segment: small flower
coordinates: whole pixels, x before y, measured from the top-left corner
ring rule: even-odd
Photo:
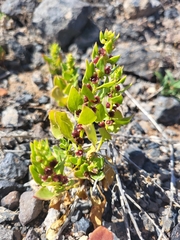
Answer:
[[[92,86],[89,84],[87,84],[86,87],[89,88],[90,91],[92,91]]]
[[[117,85],[116,84],[115,89],[117,92],[120,91],[120,87],[121,86]]]
[[[108,115],[111,117],[114,117],[115,112],[113,111],[109,111]]]
[[[101,128],[105,127],[105,122],[103,121],[98,124],[100,128],[101,126]]]
[[[75,152],[76,156],[81,157],[83,154],[83,150],[79,150]]]
[[[99,96],[95,96],[95,99],[91,101],[96,104],[100,102],[100,100]]]
[[[98,84],[99,79],[97,75],[98,74],[94,74],[90,79],[92,83],[96,84],[97,82]]]
[[[106,54],[106,50],[104,48],[100,48],[99,50],[99,54],[103,56]]]
[[[78,138],[79,136],[79,131],[75,130],[72,132],[73,139],[74,138]]]
[[[81,109],[78,109],[76,112],[76,114],[78,117],[81,112]]]
[[[110,106],[111,106],[109,102],[106,103],[106,108],[110,108]]]
[[[108,125],[112,125],[114,121],[112,120],[107,120],[106,123]]]
[[[87,96],[84,96],[84,103],[89,101]]]
[[[108,67],[105,67],[104,72],[105,70],[105,74],[108,74],[106,75],[110,74],[111,70],[110,66],[106,66]]]
[[[49,176],[52,175],[53,171],[52,172],[52,168],[48,167],[47,166],[44,170],[45,175]]]
[[[53,168],[57,165],[58,161],[57,160],[53,160],[54,161],[51,161],[49,166],[51,167],[49,168]]]
[[[94,65],[95,64],[98,62],[99,58],[98,55],[93,61]]]

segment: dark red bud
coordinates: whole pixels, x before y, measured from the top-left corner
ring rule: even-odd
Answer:
[[[83,150],[78,150],[78,152],[77,150],[75,154],[80,157],[83,155]]]
[[[49,166],[51,167],[49,168],[53,168],[57,165],[58,161],[57,160],[53,160],[54,161],[51,161]]]
[[[109,111],[109,113],[108,113],[110,117],[114,117],[115,112],[113,111]]]
[[[116,85],[115,88],[116,91],[119,91],[120,90],[120,86],[118,85]]]
[[[110,106],[111,106],[109,102],[106,103],[106,108],[110,108]]]
[[[46,167],[44,171],[45,175],[49,176],[52,175],[53,171],[52,172],[52,168],[48,167]]]
[[[105,71],[105,74],[110,74],[111,70],[110,66],[107,66],[104,71]]]
[[[112,125],[114,121],[112,120],[107,120],[106,123],[108,125]]]
[[[105,122],[103,121],[98,124],[99,126],[99,127],[103,128],[101,127],[105,127]]]

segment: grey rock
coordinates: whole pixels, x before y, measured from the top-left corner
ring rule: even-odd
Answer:
[[[166,59],[162,57],[160,53],[151,50],[150,47],[145,47],[141,44],[133,42],[127,43],[129,42],[123,43],[118,44],[116,50],[116,55],[120,54],[121,56],[120,61],[119,59],[118,64],[123,65],[125,73],[131,73],[143,79],[150,80],[153,78],[154,74],[155,71],[159,69],[160,65],[162,66],[166,66]]]
[[[14,221],[17,217],[17,213],[13,211],[9,210],[4,207],[0,207],[0,223],[2,223],[8,221]]]
[[[17,208],[19,205],[19,201],[20,195],[18,191],[13,191],[11,192],[3,198],[1,200],[1,204],[2,206],[11,210],[13,210],[17,209]]]
[[[147,216],[147,215],[143,213],[141,216],[141,218],[143,222],[143,224],[146,230],[152,232],[156,231],[155,230],[155,227],[154,226]],[[151,213],[149,213],[149,214],[152,220],[153,219],[156,223],[156,215]]]
[[[25,240],[40,240],[39,236],[38,235],[33,229],[29,229],[27,234],[25,238]]]
[[[23,179],[25,175],[26,175],[28,171],[28,167],[26,163],[25,162],[20,160],[19,156],[13,153],[7,153],[5,157],[0,163],[0,178],[2,179],[6,179],[11,180],[9,179],[18,180]]]
[[[98,42],[99,36],[99,31],[100,31],[98,27],[90,20],[88,20],[86,26],[85,26],[83,31],[81,32],[80,36],[79,36],[75,39],[74,43],[77,45],[78,49],[80,49],[84,51],[85,50],[89,47],[90,47],[96,42]]]
[[[45,226],[47,231],[53,223],[57,220],[59,219],[60,215],[60,211],[56,210],[58,209],[50,208],[48,211],[48,213],[43,223]]]
[[[31,55],[30,53],[25,46],[22,46],[19,42],[14,39],[9,39],[7,45],[8,43],[8,51],[13,53],[14,55],[14,59],[18,60],[21,63],[26,64],[30,63],[31,59]]]
[[[92,202],[89,200],[79,200],[77,204],[77,208],[81,210],[83,214],[85,214],[89,213],[90,210],[92,206]]]
[[[37,86],[41,86],[43,83],[43,79],[41,71],[34,71],[32,75],[32,80]]]
[[[85,234],[89,234],[88,233],[89,230],[92,226],[91,222],[87,219],[83,217],[78,221],[79,222],[74,223],[74,227],[73,231],[76,232],[81,232]]]
[[[28,191],[30,192],[25,192],[21,195],[20,200],[20,207],[19,205],[20,210],[19,215],[19,219],[22,225],[25,225],[35,219],[40,213],[42,211],[43,205],[41,200],[34,198],[34,194],[33,191]]]
[[[173,8],[169,8],[164,11],[164,17],[166,18],[173,19],[179,16],[178,10],[176,8],[172,7]]]
[[[82,212],[80,210],[76,209],[71,217],[71,222],[74,223],[80,220],[82,216]]]
[[[31,94],[27,93],[24,93],[16,99],[16,103],[17,102],[21,105],[27,104],[27,103],[32,101],[33,97]]]
[[[133,19],[143,17],[147,17],[151,15],[156,12],[158,11],[161,6],[161,5],[160,1],[156,0],[125,0],[123,6],[125,14],[126,17],[129,18]]]
[[[144,153],[143,153],[141,149],[140,149],[134,145],[129,146],[126,150],[126,154],[128,154],[130,159],[137,165],[140,167],[142,167],[146,159],[146,157]]]
[[[47,96],[41,96],[39,99],[39,103],[42,104],[47,104],[49,102],[50,98]]]
[[[0,180],[0,199],[1,199],[5,196],[10,192],[13,191],[21,191],[21,193],[24,189],[23,185],[21,184],[17,184],[17,183],[6,180]]]
[[[119,221],[119,219],[114,220],[117,222],[108,222],[104,221],[103,226],[107,228],[113,232],[114,233],[113,238],[114,240],[116,239],[127,240],[126,231],[125,225],[123,221]]]
[[[5,14],[11,17],[16,20],[18,19],[23,25],[24,23],[25,25],[26,21],[30,22],[31,17],[34,10],[37,5],[38,1],[34,0],[7,0],[2,4],[1,9],[1,11]]]
[[[14,240],[14,237],[13,230],[6,228],[5,228],[2,226],[0,226],[0,239],[3,240]]]
[[[179,240],[180,238],[180,223],[178,223],[173,229],[171,235],[171,240]]]
[[[154,109],[153,111],[155,120],[159,123],[164,124],[162,125],[168,126],[176,124],[180,124],[180,102],[174,98],[173,97],[169,97],[159,96],[154,100]]]
[[[87,23],[88,17],[91,11],[91,7],[87,4],[81,1],[77,0],[68,0],[64,1],[56,0],[43,0],[35,10],[33,16],[33,23],[35,27],[41,30],[43,36],[47,37],[47,39],[52,41],[56,41],[60,44],[62,48],[67,47],[74,37],[78,36]]]

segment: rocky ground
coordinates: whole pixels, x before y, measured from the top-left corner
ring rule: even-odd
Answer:
[[[131,211],[139,227],[143,239],[169,239],[176,240],[180,239],[180,204],[179,197],[180,191],[180,102],[171,96],[167,97],[161,96],[158,90],[160,86],[154,74],[155,70],[165,73],[166,68],[170,70],[175,78],[180,79],[180,3],[175,0],[141,0],[136,2],[129,0],[120,1],[98,0],[68,0],[63,2],[56,0],[0,0],[0,7],[0,20],[0,45],[5,51],[5,55],[0,58],[0,150],[0,239],[9,240],[46,239],[46,229],[62,215],[63,209],[48,209],[48,203],[33,198],[33,192],[28,167],[30,163],[30,141],[37,138],[48,138],[53,142],[52,137],[49,132],[49,123],[47,117],[47,111],[53,106],[49,94],[51,87],[50,75],[42,57],[42,53],[47,53],[49,43],[56,41],[61,45],[64,52],[72,52],[81,68],[85,69],[85,59],[90,57],[90,49],[93,43],[98,40],[99,31],[107,29],[115,31],[121,35],[116,47],[116,52],[121,55],[120,64],[124,66],[124,71],[127,76],[127,82],[133,82],[133,86],[129,90],[130,97],[125,96],[124,111],[125,115],[134,114],[133,120],[127,127],[122,129],[113,139],[113,145],[121,155],[116,164],[121,181],[126,193],[142,208],[140,209],[128,199]],[[114,239],[128,239],[124,223],[124,217],[119,197],[119,192],[115,181],[111,188],[103,193],[106,197],[106,205],[103,217],[103,226],[112,231]],[[92,203],[88,200],[79,200],[75,209],[69,217],[68,222],[58,239],[88,239],[88,234],[92,232],[93,228],[89,215]],[[156,122],[162,131],[161,134],[143,112],[138,108],[137,103],[132,101],[134,98],[140,105]],[[140,239],[137,235],[131,220],[128,218],[132,240]],[[172,182],[176,188],[172,197]],[[164,234],[160,235],[159,229],[163,229]],[[149,220],[147,213],[156,225]],[[174,175],[173,172],[173,156],[174,158]],[[132,164],[127,160],[131,158]]]

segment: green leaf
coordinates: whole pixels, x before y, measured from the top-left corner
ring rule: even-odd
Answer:
[[[92,51],[92,56],[91,54],[92,61],[98,54],[98,47],[97,43],[95,43]]]
[[[127,124],[131,121],[132,117],[133,116],[129,117],[126,117],[119,120],[115,120],[115,123],[122,125],[126,125]]]
[[[60,76],[59,75],[55,75],[53,80],[54,82],[54,86],[57,86],[62,90],[66,87],[66,83],[64,79]]]
[[[59,125],[58,126],[55,114],[56,110],[52,110],[49,112],[50,128],[50,129],[53,135],[56,139],[58,139],[62,138],[62,134],[60,130]]]
[[[117,83],[118,84],[123,84],[125,82],[126,78],[126,76],[122,77]]]
[[[105,140],[110,140],[111,138],[111,136],[108,131],[104,128],[99,128],[99,132],[101,135],[104,141]]]
[[[82,108],[82,110],[79,117],[78,122],[79,124],[86,125],[93,123],[96,119],[97,117],[93,110],[88,107],[84,105]]]
[[[43,187],[41,188],[36,192],[34,196],[39,199],[43,200],[47,200],[45,201],[50,200],[56,195],[54,193],[50,191],[47,187]]]
[[[36,170],[36,167],[34,165],[30,165],[29,168],[29,170],[35,182],[39,184],[40,186],[42,182],[42,181],[40,177],[39,178],[39,174]]]
[[[109,57],[108,63],[114,64],[120,59],[120,55],[116,55],[118,56],[114,56],[110,58]]]
[[[121,95],[113,97],[111,99],[113,103],[117,103],[121,104],[123,101],[123,96]]]
[[[97,90],[104,88],[109,88],[115,84],[116,82],[116,80],[106,83],[103,84],[98,87],[97,86]]]
[[[94,98],[94,96],[90,89],[85,85],[83,85],[81,92],[84,96],[87,96],[89,100],[93,100]]]
[[[88,164],[87,163],[83,163],[80,167],[80,169],[76,171],[75,171],[74,175],[76,176],[74,177],[81,178],[85,178],[85,172],[87,172],[88,166]]]
[[[91,174],[91,178],[94,180],[99,181],[103,180],[105,176],[103,171],[100,171],[99,173],[95,175],[93,174]]]
[[[86,62],[86,70],[82,81],[83,83],[87,83],[88,82],[90,77],[92,77],[94,70],[94,64],[93,63],[89,63],[87,59]]]
[[[97,140],[96,131],[93,124],[89,124],[87,125],[83,125],[83,127],[88,138],[92,143],[95,147],[96,146]]]
[[[180,86],[180,80],[179,80],[172,85],[174,88],[178,88],[179,90]]]
[[[55,115],[56,121],[60,130],[60,131],[63,135],[66,138],[72,141],[74,141],[74,139],[72,137],[73,125],[68,116],[67,113],[63,112],[60,112],[55,110]]]
[[[68,109],[72,112],[76,111],[77,110],[79,105],[82,104],[83,100],[82,102],[82,98],[81,96],[75,87],[71,87],[68,98],[67,103]]]
[[[59,87],[60,86],[54,86],[54,87],[51,92],[51,96],[57,101],[59,101],[59,99],[63,96],[63,92],[62,91]]]
[[[55,138],[59,139],[62,138],[62,135],[66,138],[72,141],[74,141],[71,135],[72,133],[73,128],[73,124],[72,123],[67,115],[67,113],[58,111],[56,110],[51,110],[49,113],[49,117],[50,121],[52,134],[53,134]]]
[[[103,56],[101,56],[98,61],[96,65],[96,66],[100,71],[104,73],[105,64],[105,60]]]
[[[105,117],[105,110],[103,104],[100,103],[96,105],[96,113],[97,119],[96,120],[97,122],[101,122]]]
[[[100,30],[99,37],[100,41],[103,45],[105,43],[104,36],[103,32],[101,31]]]

